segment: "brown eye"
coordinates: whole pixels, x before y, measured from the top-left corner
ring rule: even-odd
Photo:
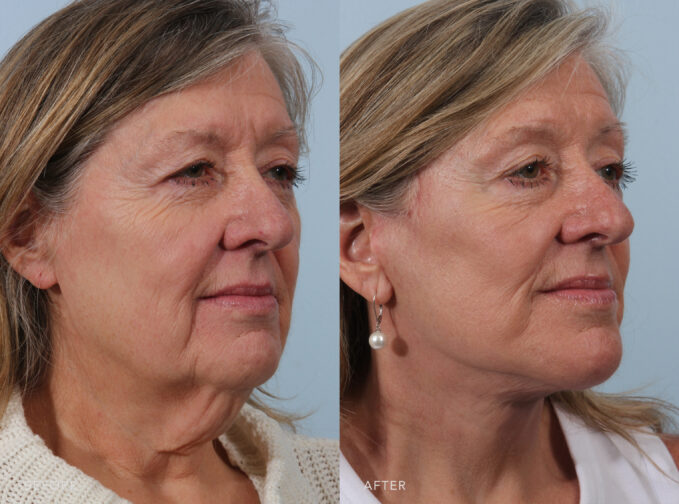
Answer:
[[[280,165],[276,165],[265,172],[265,176],[277,182],[290,187],[295,187],[304,180],[303,176],[301,174],[300,169],[291,165],[284,164]]]
[[[616,164],[612,165],[608,165],[598,170],[600,175],[604,180],[612,182],[617,182],[621,177],[621,171],[620,167]]]
[[[604,181],[616,190],[622,190],[627,188],[629,184],[630,184],[636,180],[636,171],[632,163],[626,160],[625,160],[607,165],[597,170],[597,172]]]
[[[516,186],[528,188],[535,188],[549,181],[552,177],[552,166],[547,158],[535,158],[534,160],[511,173],[506,178],[511,184]]]
[[[274,179],[280,181],[289,181],[295,178],[291,171],[291,167],[284,165],[279,165],[269,170],[269,176]]]
[[[176,176],[178,177],[191,178],[200,178],[206,175],[208,169],[211,165],[206,162],[200,162],[192,165],[179,172]]]
[[[542,163],[539,161],[535,161],[514,172],[516,176],[526,179],[533,179],[537,178],[540,173],[541,165]]]

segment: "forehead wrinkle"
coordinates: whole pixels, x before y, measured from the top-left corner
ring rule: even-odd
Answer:
[[[290,124],[291,125],[280,128],[274,130],[270,133],[264,136],[257,144],[258,149],[270,145],[281,145],[288,148],[293,151],[296,156],[299,150],[299,138],[297,129],[294,125]]]
[[[481,158],[492,154],[498,150],[533,143],[538,143],[555,146],[563,142],[558,121],[553,121],[548,118],[532,125],[513,126],[495,134],[491,133],[487,146],[480,146]],[[616,120],[599,128],[588,143],[593,144],[604,141],[608,137],[614,137],[619,136],[622,141],[623,147],[627,142],[627,134],[624,122]]]
[[[136,142],[136,148],[133,149],[124,165],[134,164],[144,168],[144,172],[153,173],[161,169],[166,161],[187,161],[181,158],[181,153],[186,149],[197,147],[206,147],[211,151],[221,153],[225,151],[224,141],[214,132],[190,129],[172,131],[158,138],[147,141],[143,140]]]
[[[597,136],[597,139],[603,139],[609,136],[615,136],[622,140],[622,144],[623,146],[627,145],[629,137],[626,125],[623,121],[616,121],[601,128]]]
[[[456,146],[475,153],[473,157],[480,163],[486,163],[489,157],[493,158],[500,152],[505,152],[513,148],[530,143],[539,143],[551,145],[555,145],[559,139],[557,124],[551,124],[551,120],[542,120],[531,125],[513,126],[506,128],[502,128],[495,133],[492,127],[484,130],[478,131],[476,135],[467,137],[472,142],[465,142],[465,138]]]
[[[202,145],[222,150],[224,150],[224,143],[220,136],[210,131],[202,131],[191,129],[189,130],[177,130],[171,132],[155,142],[152,149],[155,151],[165,150],[173,147],[180,143],[184,145]]]
[[[504,145],[518,145],[533,142],[537,142],[553,144],[557,143],[558,137],[556,125],[549,121],[545,121],[540,124],[520,126],[513,126],[497,135],[492,137],[492,141],[496,141]]]

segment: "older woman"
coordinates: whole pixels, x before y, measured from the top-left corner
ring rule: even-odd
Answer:
[[[621,358],[620,326],[633,220],[622,199],[622,191],[634,178],[626,157],[624,128],[619,119],[624,84],[616,58],[601,44],[605,21],[597,12],[577,12],[563,0],[434,1],[401,13],[366,34],[343,54],[341,65],[341,209],[342,349],[341,503],[445,502],[654,503],[679,502],[679,474],[671,453],[679,459],[676,440],[660,437],[667,419],[658,402],[597,395],[588,389],[612,375]]]
[[[2,260],[0,399],[0,501],[5,502],[336,502],[336,448],[332,442],[302,438],[285,431],[264,407],[246,405],[253,390],[274,374],[285,344],[297,274],[300,225],[293,189],[297,182],[307,94],[303,73],[278,25],[267,19],[257,2],[238,0],[86,0],[72,4],[40,24],[12,49],[0,65],[0,200]]]

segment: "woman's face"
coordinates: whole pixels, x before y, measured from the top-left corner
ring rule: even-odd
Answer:
[[[623,311],[623,289],[629,265],[629,238],[634,222],[622,199],[621,186],[630,176],[624,163],[624,134],[598,78],[581,57],[572,57],[417,175],[403,216],[376,216],[371,238],[377,256],[395,291],[390,313],[396,328],[408,344],[425,346],[465,367],[527,380],[543,390],[576,389],[600,383],[616,369],[621,355],[619,327]]]
[[[290,323],[291,305],[297,276],[300,223],[293,192],[298,158],[298,139],[277,82],[261,56],[252,53],[214,77],[183,90],[153,100],[118,123],[85,165],[74,205],[58,223],[60,237],[53,262],[59,286],[50,293],[55,304],[57,341],[90,362],[125,369],[133,376],[172,383],[246,390],[264,382],[276,369]]]

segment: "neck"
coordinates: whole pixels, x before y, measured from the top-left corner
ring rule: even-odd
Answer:
[[[418,356],[411,349],[406,356],[395,356],[386,348],[374,354],[366,383],[342,402],[344,418],[341,429],[342,451],[363,481],[405,481],[405,491],[378,487],[374,493],[382,503],[413,502],[577,502],[578,487],[573,464],[556,416],[544,395],[520,396],[511,392],[508,377],[488,376],[440,361],[437,367],[436,356]],[[426,368],[447,370],[439,374],[423,373]]]
[[[231,425],[249,394],[249,390],[229,396],[212,389],[200,388],[185,384],[162,386],[142,383],[107,359],[83,358],[57,347],[53,353],[52,365],[42,387],[23,399],[27,422],[34,432],[42,437],[54,453],[122,496],[136,502],[211,502],[220,488],[230,488],[229,495],[252,495],[254,489],[245,475],[236,468],[229,465],[224,453],[216,449],[213,441]]]

